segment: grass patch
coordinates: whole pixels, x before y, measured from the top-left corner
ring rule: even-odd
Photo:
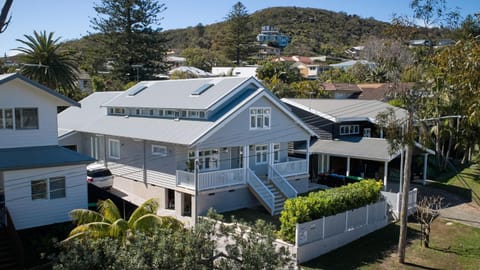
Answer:
[[[265,209],[258,207],[260,208],[247,208],[221,213],[224,217],[224,221],[230,223],[235,220],[242,224],[253,224],[259,219],[265,220],[267,223],[271,223],[275,228],[276,232],[280,229],[280,225],[279,216],[271,216]]]
[[[464,169],[460,172],[458,176],[451,177],[447,182],[447,184],[457,187],[471,189],[472,193],[472,200],[476,202],[480,206],[480,166],[476,165],[473,165]]]
[[[409,223],[408,245],[406,252],[406,260],[407,264],[403,265],[399,264],[396,252],[399,233],[399,224],[391,224],[358,240],[336,250],[315,259],[302,265],[300,269],[477,269],[480,264],[480,229],[456,223],[452,223],[442,219],[438,219],[432,224],[431,241],[431,248],[422,248],[420,244],[418,229],[419,225],[415,223]]]

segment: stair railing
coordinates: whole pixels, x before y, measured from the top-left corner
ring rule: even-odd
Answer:
[[[282,193],[285,197],[290,198],[297,197],[298,193],[296,189],[271,165],[267,165],[269,166],[269,178],[272,182]]]
[[[273,213],[275,209],[274,210],[275,204],[275,198],[273,194],[270,190],[256,175],[251,169],[247,169],[247,182],[257,194],[260,198],[264,202],[266,206],[270,208],[270,212]]]

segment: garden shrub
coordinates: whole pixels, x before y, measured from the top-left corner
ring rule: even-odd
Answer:
[[[280,231],[280,236],[285,240],[292,243],[295,241],[295,231],[297,223],[302,223],[321,218],[325,216],[330,216],[377,202],[379,199],[382,183],[374,180],[363,180],[356,183],[350,184],[336,188],[329,189],[324,191],[312,192],[307,196],[303,196],[289,199],[285,202],[283,210],[280,217],[281,226]]]

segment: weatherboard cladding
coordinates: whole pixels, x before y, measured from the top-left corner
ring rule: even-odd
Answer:
[[[129,96],[129,89],[115,98],[102,105],[109,107],[133,107],[152,108],[175,109],[188,109],[203,110],[207,109],[248,79],[244,78],[230,77],[232,78],[210,78],[200,79],[174,80],[143,82],[141,83],[149,86],[135,96]],[[191,94],[196,90],[209,83],[213,83],[213,86],[209,88],[201,94],[197,95]]]

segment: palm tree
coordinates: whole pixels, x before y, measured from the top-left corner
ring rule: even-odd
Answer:
[[[78,70],[73,60],[71,53],[61,50],[60,38],[53,39],[54,32],[47,33],[44,31],[39,33],[35,31],[33,35],[24,35],[25,40],[17,39],[18,42],[22,43],[25,47],[18,47],[17,50],[23,53],[20,60],[23,60],[24,64],[20,72],[27,77],[39,82],[52,89],[56,89],[64,94],[69,95],[76,88],[77,76]]]
[[[120,212],[116,205],[109,199],[98,202],[98,206],[99,212],[85,209],[73,209],[69,214],[74,222],[78,225],[71,231],[69,236],[65,241],[76,238],[100,238],[105,237],[120,238],[124,244],[130,238],[134,236],[135,232],[142,232],[147,233],[152,231],[156,228],[168,228],[174,230],[178,230],[183,228],[183,224],[175,218],[168,216],[160,216],[156,215],[158,207],[158,202],[154,199],[147,200],[134,211],[128,220],[121,218]]]

